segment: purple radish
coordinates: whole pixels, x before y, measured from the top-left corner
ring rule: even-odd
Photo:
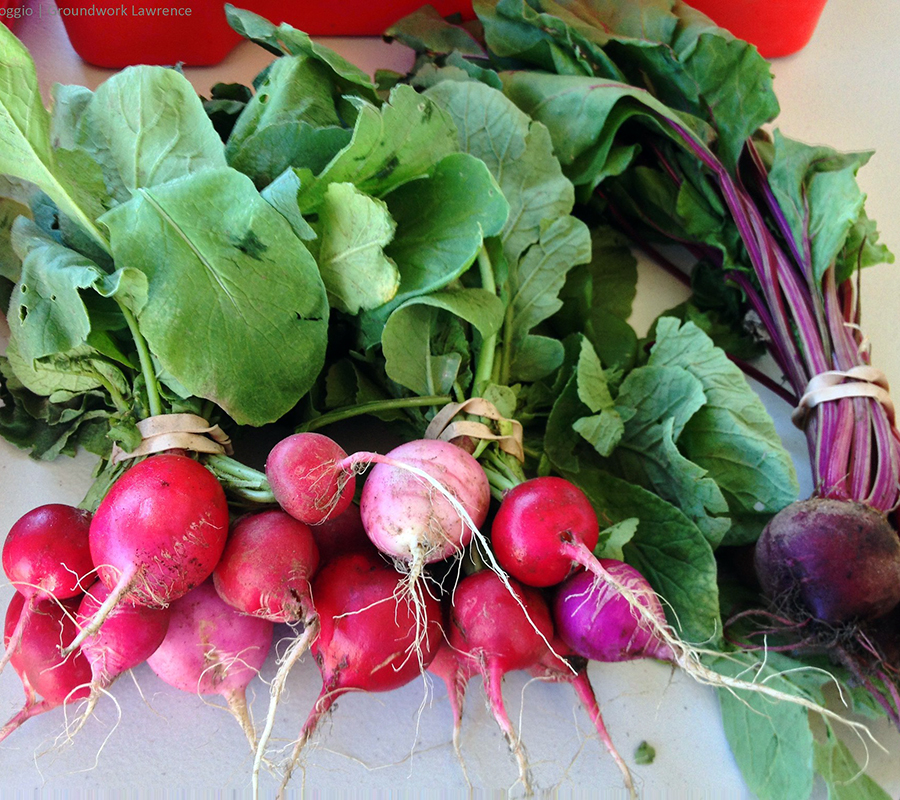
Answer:
[[[676,658],[670,645],[658,637],[654,630],[635,614],[633,604],[612,585],[599,581],[592,573],[580,572],[567,579],[556,591],[553,609],[557,634],[575,653],[589,659],[606,663],[648,658],[674,663]],[[637,570],[626,563],[602,558],[601,564],[618,582],[626,586],[647,612],[662,628],[666,624],[664,612],[657,596]]]
[[[83,725],[106,690],[120,675],[146,661],[162,643],[167,633],[170,617],[170,608],[156,608],[123,602],[117,605],[110,613],[101,628],[82,642],[80,650],[91,666],[90,692],[87,705],[73,734]],[[80,625],[88,624],[111,592],[99,579],[88,590],[77,609],[76,622]]]
[[[276,501],[287,513],[306,524],[315,525],[342,514],[351,503],[355,490],[355,478],[342,470],[338,465],[348,454],[335,442],[327,436],[311,432],[292,434],[273,446],[267,458],[265,468],[266,476]]]
[[[553,618],[558,636],[577,654],[588,659],[603,662],[620,662],[643,658],[652,658],[675,665],[699,683],[715,687],[760,693],[777,700],[796,704],[869,735],[865,726],[842,717],[828,709],[799,696],[787,694],[771,687],[764,682],[753,682],[718,674],[703,664],[699,657],[705,652],[683,642],[667,625],[661,603],[646,579],[630,565],[611,559],[602,559],[600,563],[609,580],[584,572],[574,574],[556,588],[553,606]],[[717,657],[721,653],[709,652]]]
[[[319,623],[310,592],[310,582],[319,564],[318,549],[309,526],[281,510],[268,510],[242,517],[233,527],[221,559],[213,573],[214,586],[222,599],[241,612],[273,622],[303,625],[303,632],[294,639],[282,660],[270,688],[270,703],[264,728],[259,737],[253,772],[254,793],[257,789],[259,771],[288,673],[318,634]]]
[[[76,652],[62,657],[59,649],[77,632],[74,615],[78,605],[78,598],[55,599],[39,598],[30,601],[33,605],[21,630],[17,646],[10,648],[10,640],[29,601],[21,594],[15,593],[7,610],[4,628],[4,643],[10,652],[10,662],[22,681],[26,697],[23,707],[0,728],[0,742],[30,718],[88,696],[91,677],[90,665],[82,653]]]
[[[241,613],[221,599],[215,589],[212,580],[208,580],[173,602],[168,630],[162,643],[146,661],[154,673],[167,684],[186,692],[202,695],[221,695],[225,700],[229,710],[241,726],[254,752],[258,742],[246,701],[246,689],[265,661],[271,646],[274,626],[271,621]]]
[[[384,692],[403,686],[420,676],[432,661],[442,641],[441,608],[439,601],[427,594],[420,605],[411,603],[401,590],[403,579],[377,555],[360,552],[338,557],[324,566],[313,580],[313,593],[320,622],[320,632],[310,647],[322,676],[323,685],[317,700],[305,723],[286,768],[281,788],[282,795],[304,747],[336,700],[347,691]]]
[[[449,645],[459,656],[463,676],[478,672],[482,677],[490,708],[517,761],[520,780],[527,794],[532,791],[530,773],[524,749],[506,711],[502,695],[502,677],[509,671],[531,669],[539,663],[553,638],[553,627],[549,610],[541,594],[536,590],[512,580],[506,582],[491,570],[483,570],[464,577],[455,589],[451,611],[448,635]]]
[[[99,629],[111,609],[125,600],[138,605],[163,606],[184,595],[211,575],[223,551],[228,531],[229,513],[224,491],[212,473],[196,461],[183,455],[162,454],[152,456],[131,466],[113,485],[98,507],[90,526],[90,551],[99,578],[111,592],[95,615],[65,650],[70,651]]]
[[[63,504],[47,504],[28,511],[11,528],[3,544],[2,555],[3,570],[18,592],[27,599],[25,609],[18,617],[18,625],[11,633],[8,646],[0,658],[0,672],[9,660],[10,648],[16,647],[36,600],[51,597],[62,599],[81,595],[85,589],[80,582],[93,572],[88,535],[91,518],[90,512]]]
[[[538,679],[571,684],[584,709],[588,714],[600,740],[622,774],[624,784],[633,798],[637,796],[630,771],[614,745],[604,722],[587,670],[588,660],[576,654],[558,638],[545,653],[538,665],[529,670]]]

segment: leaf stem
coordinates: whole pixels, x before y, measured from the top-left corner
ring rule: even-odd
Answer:
[[[314,431],[331,424],[367,414],[376,414],[382,411],[399,410],[418,407],[439,406],[452,402],[452,397],[445,395],[430,395],[373,401],[339,408],[321,415],[305,423],[298,427],[298,432],[305,432]]]
[[[150,416],[156,416],[163,413],[163,408],[151,355],[145,339],[139,329],[136,318],[129,308],[120,303],[120,308],[133,338],[137,351],[142,373],[146,386],[148,405]]]
[[[486,386],[491,382],[494,370],[494,363],[497,344],[497,333],[483,340],[481,349],[477,358],[475,374],[473,380],[473,389],[475,396],[479,396]],[[496,285],[491,260],[484,245],[481,246],[477,259],[482,288],[496,295]]]

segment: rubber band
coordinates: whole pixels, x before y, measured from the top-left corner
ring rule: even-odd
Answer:
[[[819,404],[847,398],[868,397],[880,403],[885,410],[890,424],[894,426],[896,417],[894,405],[889,393],[889,384],[883,372],[871,366],[858,366],[846,371],[828,371],[815,376],[809,382],[806,389],[791,417],[793,424],[803,430],[808,413]]]
[[[512,455],[520,461],[524,463],[523,428],[520,422],[503,417],[495,406],[484,398],[476,397],[460,403],[450,403],[443,407],[433,418],[425,431],[424,438],[437,439],[448,441],[460,436],[468,436],[472,438],[497,442],[501,450]],[[494,420],[502,427],[508,427],[511,432],[497,434],[486,424],[472,420],[451,421],[461,413],[466,413]]]
[[[117,443],[112,446],[111,463],[117,463],[129,459],[174,449],[181,449],[201,453],[229,455],[233,452],[230,437],[217,425],[210,426],[208,421],[197,415],[186,413],[178,413],[148,417],[138,422],[137,427],[142,437],[141,443],[134,451],[126,452]]]

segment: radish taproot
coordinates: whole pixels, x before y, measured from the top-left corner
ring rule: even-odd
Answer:
[[[131,466],[114,484],[98,506],[91,522],[89,535],[90,551],[99,578],[111,592],[93,617],[65,649],[70,652],[100,627],[112,608],[124,600],[141,605],[162,606],[179,598],[210,576],[223,552],[228,532],[229,514],[225,493],[212,473],[195,460],[183,455],[162,454],[152,456]]]
[[[80,645],[80,651],[88,661],[91,670],[90,691],[86,707],[81,713],[81,720],[69,734],[75,734],[84,724],[95,707],[99,699],[119,676],[147,660],[162,643],[167,633],[170,617],[170,607],[151,607],[122,602],[112,609],[101,628],[86,638]],[[77,608],[76,621],[79,626],[87,626],[111,592],[101,581],[97,580],[88,589]]]
[[[421,603],[412,603],[406,594],[398,590],[404,579],[376,554],[358,552],[340,556],[323,566],[313,581],[312,591],[320,623],[320,632],[310,647],[322,677],[322,688],[305,722],[286,767],[281,787],[282,795],[304,748],[335,701],[349,691],[385,692],[406,685],[424,673],[443,641],[441,603],[427,593]]]
[[[33,599],[33,609],[28,613],[15,648],[9,647],[11,637],[29,601],[21,594],[15,593],[8,607],[4,627],[4,643],[10,651],[10,662],[21,680],[26,697],[23,707],[0,728],[0,742],[30,718],[89,696],[90,691],[91,667],[80,650],[64,656],[59,653],[61,648],[76,632],[75,613],[80,600],[76,597],[59,600],[49,597]]]
[[[0,659],[0,672],[8,661],[10,651],[16,647],[36,601],[48,597],[63,599],[80,595],[84,592],[83,580],[92,581],[91,574],[94,568],[89,547],[90,512],[65,504],[54,503],[40,506],[27,512],[14,523],[7,535],[2,548],[2,564],[4,572],[18,593],[26,598],[25,608],[18,618],[17,626],[10,634],[9,643]]]
[[[263,730],[258,738],[253,773],[254,795],[258,790],[258,776],[267,743],[274,723],[275,713],[289,672],[319,632],[319,620],[312,600],[310,582],[319,565],[319,554],[311,527],[278,508],[247,515],[234,524],[223,554],[213,573],[213,583],[220,597],[240,612],[273,622],[302,626],[302,632],[293,639],[271,683],[269,708]]]
[[[502,679],[507,672],[531,669],[540,663],[554,636],[550,612],[541,594],[535,589],[520,584],[513,579],[504,580],[491,570],[485,569],[465,577],[458,583],[454,592],[447,633],[449,645],[461,661],[459,680],[475,674],[481,674],[490,709],[517,762],[520,781],[527,794],[532,791],[530,770],[524,748],[507,713],[502,694]]]
[[[271,648],[274,623],[261,618],[241,613],[221,599],[210,578],[173,602],[170,607],[171,616],[165,639],[146,661],[154,673],[167,684],[185,692],[201,695],[219,695],[224,698],[231,714],[237,719],[251,747],[255,753],[257,738],[246,701],[246,689],[265,661]]]
[[[338,466],[348,454],[329,436],[312,432],[302,432],[285,437],[272,448],[266,459],[265,473],[275,499],[285,511],[306,524],[314,525],[341,514],[351,503],[355,490],[355,477]]]
[[[630,770],[614,745],[605,723],[587,670],[588,659],[577,654],[558,637],[547,650],[537,665],[528,671],[538,679],[571,684],[578,698],[589,717],[602,743],[622,774],[624,784],[631,798],[637,797]]]

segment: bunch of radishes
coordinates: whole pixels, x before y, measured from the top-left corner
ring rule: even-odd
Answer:
[[[446,682],[455,718],[456,749],[465,687],[470,677],[481,674],[491,709],[517,761],[523,787],[532,789],[526,755],[502,702],[502,675],[524,669],[539,677],[571,682],[631,790],[631,777],[607,735],[586,671],[587,660],[616,661],[650,657],[676,663],[699,676],[699,663],[667,626],[660,602],[640,573],[622,562],[594,558],[600,526],[586,495],[562,477],[533,478],[506,492],[485,535],[491,500],[489,482],[477,459],[461,448],[439,440],[410,441],[385,455],[367,452],[348,456],[333,440],[318,433],[299,433],[278,442],[267,458],[265,474],[277,503],[232,519],[220,481],[200,461],[181,453],[156,454],[134,464],[110,489],[93,515],[68,506],[47,505],[28,513],[11,528],[3,549],[3,568],[17,590],[7,612],[4,640],[6,657],[23,681],[26,704],[0,732],[0,740],[35,714],[87,697],[71,735],[118,675],[144,661],[166,682],[184,691],[223,695],[255,752],[252,782],[256,786],[290,666],[309,648],[322,674],[322,688],[282,772],[285,786],[304,746],[339,695],[352,690],[387,691],[411,682],[429,669]],[[269,713],[259,733],[249,717],[244,692],[270,652],[274,623],[289,623],[299,629],[272,682]],[[357,505],[353,503],[357,474],[372,464]],[[469,547],[477,549],[476,557],[461,560]]]

